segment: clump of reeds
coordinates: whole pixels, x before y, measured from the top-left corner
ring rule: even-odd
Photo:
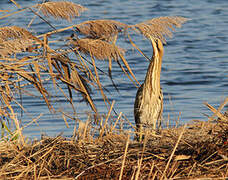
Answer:
[[[11,40],[5,41],[1,43],[0,44],[0,54],[2,57],[6,57],[13,54],[22,52],[23,51],[27,51],[29,47],[32,47],[30,46],[34,45],[34,41],[30,39],[17,39],[15,40]]]
[[[88,38],[105,40],[107,41],[111,41],[113,40],[113,36],[115,36],[120,32],[124,31],[125,28],[126,30],[127,25],[123,23],[117,21],[111,20],[94,20],[90,21],[86,21],[75,26],[80,33],[86,35]]]
[[[114,127],[119,124],[118,119],[112,125],[110,116],[105,118],[103,126],[97,129],[87,122],[79,127],[75,137],[71,139],[67,139],[59,136],[55,138],[43,137],[40,141],[36,141],[22,145],[15,142],[0,142],[0,155],[1,153],[0,164],[0,177],[5,179],[9,178],[16,179],[38,179],[47,178],[51,179],[55,178],[62,179],[105,179],[109,178],[116,179],[182,179],[205,178],[214,178],[225,179],[228,174],[228,169],[227,165],[228,157],[228,145],[227,140],[228,124],[221,126],[221,120],[216,123],[208,122],[198,122],[177,128],[162,129],[160,136],[152,137],[147,133],[143,142],[138,142],[131,140],[131,132],[127,131],[120,131]]]
[[[118,34],[123,31],[134,30],[149,38],[158,38],[165,42],[165,37],[171,37],[174,27],[179,27],[188,19],[181,17],[160,17],[134,25],[127,25],[113,20],[101,20],[87,21],[83,23],[45,33],[38,38],[25,29],[18,27],[6,27],[0,28],[0,40],[1,54],[16,54],[30,45],[30,40],[42,45],[37,56],[30,56],[26,55],[21,58],[14,57],[2,58],[0,65],[0,76],[1,80],[0,93],[1,105],[0,114],[3,119],[14,120],[21,141],[13,141],[15,135],[11,134],[10,142],[5,139],[0,143],[0,178],[5,179],[40,179],[44,178],[75,179],[83,178],[100,179],[110,178],[115,179],[156,179],[206,177],[227,177],[227,118],[216,110],[220,119],[217,124],[200,122],[184,127],[162,130],[161,135],[154,137],[146,134],[143,142],[136,142],[130,138],[135,134],[123,129],[116,129],[117,125],[122,126],[118,123],[119,117],[114,123],[110,123],[111,109],[106,119],[99,119],[96,126],[91,126],[92,122],[79,123],[79,127],[75,129],[74,137],[69,139],[60,137],[52,138],[44,137],[39,141],[28,143],[23,139],[22,130],[14,112],[11,102],[17,103],[12,95],[13,87],[23,91],[20,83],[25,81],[39,92],[50,109],[52,109],[49,99],[49,93],[45,83],[47,76],[59,90],[63,91],[59,83],[67,86],[69,97],[63,92],[67,100],[73,105],[73,99],[72,89],[82,94],[90,105],[93,111],[97,112],[96,108],[89,91],[88,84],[92,85],[101,91],[105,102],[108,102],[99,79],[98,69],[94,63],[94,59],[109,60],[109,70],[111,70],[111,60],[115,60],[130,79],[134,76],[124,56],[124,50],[116,45]],[[60,1],[58,2],[48,2],[35,6],[46,16],[65,19],[71,21],[87,8],[70,2]],[[61,32],[76,28],[78,33],[83,34],[84,38],[71,39],[70,43],[74,48],[66,46],[67,50],[60,51],[49,47],[50,34]],[[76,58],[70,59],[69,53],[74,53]],[[79,52],[85,53],[88,57],[83,57]],[[120,63],[120,58],[124,64],[126,69]],[[92,64],[93,69],[89,68]]]
[[[8,26],[0,28],[0,56],[6,57],[7,56],[25,51],[31,46],[39,42],[40,42],[40,40],[30,33],[30,32],[23,28],[16,26]]]
[[[120,59],[120,57],[124,55],[124,49],[120,48],[113,44],[108,44],[110,43],[97,39],[91,39],[86,38],[82,39],[79,39],[69,42],[81,52],[85,54],[89,55],[98,59],[103,60],[113,59],[115,60]]]
[[[22,12],[26,10],[30,10],[42,20],[50,25],[54,30],[38,36],[34,35],[25,29],[17,26],[5,27],[0,28],[0,47],[1,65],[3,72],[2,78],[6,78],[10,76],[6,81],[1,81],[1,87],[7,86],[7,96],[10,96],[9,92],[15,88],[19,92],[26,91],[21,87],[21,83],[33,86],[38,91],[50,110],[55,110],[49,100],[50,96],[48,89],[45,82],[51,80],[54,87],[57,87],[71,104],[74,110],[73,99],[73,90],[80,93],[96,114],[97,110],[95,104],[92,99],[89,86],[91,85],[100,91],[106,104],[110,107],[110,102],[103,91],[103,87],[99,77],[99,71],[106,75],[111,79],[113,86],[117,89],[112,78],[112,60],[116,61],[121,69],[136,86],[139,84],[127,61],[124,57],[125,50],[117,45],[118,35],[123,31],[127,33],[129,29],[139,29],[142,34],[146,36],[155,36],[155,34],[159,34],[158,27],[164,27],[160,29],[162,35],[169,32],[166,27],[172,28],[172,26],[180,26],[186,19],[179,17],[166,17],[152,20],[134,25],[129,25],[113,20],[99,20],[87,21],[64,28],[60,29],[56,29],[42,17],[38,14],[40,10],[45,16],[52,16],[56,18],[66,19],[70,21],[74,18],[79,16],[86,8],[80,5],[66,1],[58,1],[54,2],[47,2],[27,8],[15,12],[11,15]],[[71,29],[80,34],[76,39],[71,39],[70,43],[65,46],[62,50],[50,48],[51,34],[62,32]],[[108,73],[105,73],[95,65],[95,59],[109,60]],[[10,103],[7,98],[2,98],[1,101],[3,107],[11,107]],[[59,84],[67,86],[68,97]],[[142,29],[146,23],[150,31]],[[2,97],[5,95],[4,88],[1,92]],[[36,12],[32,10],[35,6],[39,11]],[[13,3],[18,7],[21,7],[15,2]],[[20,58],[16,55],[20,52]],[[73,54],[74,58],[68,58]],[[87,57],[81,55],[86,53]],[[81,39],[81,35],[86,36]],[[27,54],[22,52],[27,50]],[[14,110],[11,108],[11,114]],[[36,47],[37,43],[40,46]],[[154,25],[154,31],[152,28]]]
[[[62,1],[58,1],[54,2],[54,1],[52,2],[47,2],[37,5],[36,7],[40,9],[43,14],[48,17],[51,16],[52,16],[57,19],[65,19],[69,21],[72,21],[73,18],[80,16],[80,13],[88,9],[78,4],[72,3],[74,2]]]
[[[0,40],[1,42],[8,39],[15,39],[22,38],[20,39],[24,38],[26,39],[31,38],[35,38],[32,34],[25,29],[17,26],[8,26],[4,27],[1,27],[0,30]]]

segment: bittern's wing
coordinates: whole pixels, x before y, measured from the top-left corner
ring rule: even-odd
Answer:
[[[137,128],[142,122],[140,121],[141,111],[140,113],[140,108],[142,101],[142,93],[144,85],[143,83],[139,88],[136,94],[135,102],[134,107],[134,111],[135,121]]]
[[[158,122],[158,128],[161,129],[161,124],[163,112],[163,94],[162,89],[161,87],[159,99],[161,100],[161,108],[159,113]]]

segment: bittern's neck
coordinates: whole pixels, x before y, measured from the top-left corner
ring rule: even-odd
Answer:
[[[158,49],[157,42],[156,44],[153,40],[152,44],[153,48],[153,55],[150,63],[148,68],[144,83],[144,88],[145,86],[148,87],[150,90],[150,92],[154,92],[159,91],[158,94],[160,91],[160,76],[162,63],[163,49]],[[161,48],[163,48],[162,46]]]

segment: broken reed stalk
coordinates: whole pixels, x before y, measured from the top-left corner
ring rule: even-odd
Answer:
[[[120,112],[118,117],[115,122],[113,126],[111,127],[110,132],[114,132],[113,131],[116,127],[118,122],[122,115],[122,112]]]
[[[104,123],[101,130],[100,136],[101,138],[104,134],[106,127],[108,123],[108,119],[109,119],[115,103],[115,101],[112,101],[112,103],[109,110]]]
[[[121,180],[123,175],[124,167],[127,155],[128,147],[129,146],[130,134],[128,134],[127,140],[126,144],[123,158],[122,162],[121,169],[119,177],[119,180]]]
[[[221,120],[226,121],[228,122],[226,117],[221,113],[219,109],[221,108],[218,109],[218,110],[214,108],[214,107],[207,103],[203,103],[214,113],[209,119],[211,122],[213,120],[215,115],[221,119]]]
[[[15,45],[15,42],[23,42],[19,44],[21,45],[21,47],[25,48],[25,44],[24,41],[33,39],[37,41],[39,43],[44,45],[44,49],[52,52],[56,52],[53,50],[52,51],[46,42],[46,41],[43,43],[37,38],[31,34],[31,33],[24,29],[19,27],[14,26],[12,27],[4,27],[0,29],[0,39],[3,46],[3,43],[7,42],[7,39],[14,39],[12,47],[16,46]],[[52,106],[50,106],[49,102],[46,97],[45,92],[46,94],[46,90],[43,87],[41,77],[40,67],[42,67],[36,63],[38,62],[33,61],[32,64],[34,66],[35,70],[30,73],[28,73],[22,69],[18,69],[17,67],[14,68],[13,66],[9,67],[11,72],[13,68],[16,71],[12,71],[15,73],[19,73],[20,76],[27,80],[35,86],[40,92],[43,96],[45,100],[45,101],[49,106],[52,110]],[[49,59],[49,66],[52,64],[50,61],[52,61],[51,58],[47,58]],[[3,47],[9,51],[9,43],[8,46]],[[28,74],[36,74],[38,79],[37,80],[35,76]],[[13,53],[17,53],[15,49]],[[52,76],[53,74],[53,70],[51,72]],[[8,55],[9,53],[10,52],[5,53]],[[27,64],[23,65],[22,66],[22,67],[26,65]],[[93,108],[94,110],[96,109],[94,108]],[[91,100],[90,103],[91,105]]]
[[[107,108],[109,106],[107,105],[111,103],[110,102],[106,96],[103,90],[100,80],[99,76],[95,62],[94,58],[90,55],[91,56],[92,64],[93,65],[96,79],[96,84],[97,84],[101,94],[103,98],[104,102]]]
[[[164,176],[166,179],[166,172],[172,159],[174,154],[176,150],[183,135],[186,127],[187,126],[186,123],[183,127],[181,132],[175,145],[171,154],[167,163],[165,167],[165,171],[164,169],[161,179],[163,179]]]
[[[218,109],[219,110],[217,110],[207,103],[203,103],[214,113],[209,119],[211,121],[212,121],[216,115],[220,118],[222,119],[226,119],[223,117],[225,116],[220,113],[220,112],[228,102],[228,97],[226,97],[224,101],[222,102],[224,103],[221,103]]]
[[[150,171],[148,175],[148,180],[151,178],[153,170],[154,170],[154,161],[153,161],[151,166]],[[153,180],[155,178],[151,179]]]
[[[23,138],[22,127],[21,129],[20,124],[16,116],[14,115],[16,114],[11,115],[13,116],[12,119],[14,119],[14,122],[16,126],[16,130],[17,129],[15,134],[15,136],[17,132],[19,135],[20,140],[19,138],[20,142],[21,140],[23,147],[25,145],[24,136]],[[12,138],[14,138],[13,136]]]
[[[138,180],[139,178],[141,168],[143,159],[143,157],[145,150],[148,139],[148,133],[150,132],[147,131],[144,138],[143,143],[143,148],[141,153],[141,157],[142,158],[138,159],[138,163],[137,170],[135,177],[135,180]]]

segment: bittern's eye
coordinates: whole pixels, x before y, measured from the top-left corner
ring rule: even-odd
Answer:
[[[157,40],[156,45],[158,50],[160,50],[160,47]]]
[[[163,50],[163,46],[161,41],[159,40],[157,40],[157,44],[156,42],[157,48],[160,52],[161,51]]]

